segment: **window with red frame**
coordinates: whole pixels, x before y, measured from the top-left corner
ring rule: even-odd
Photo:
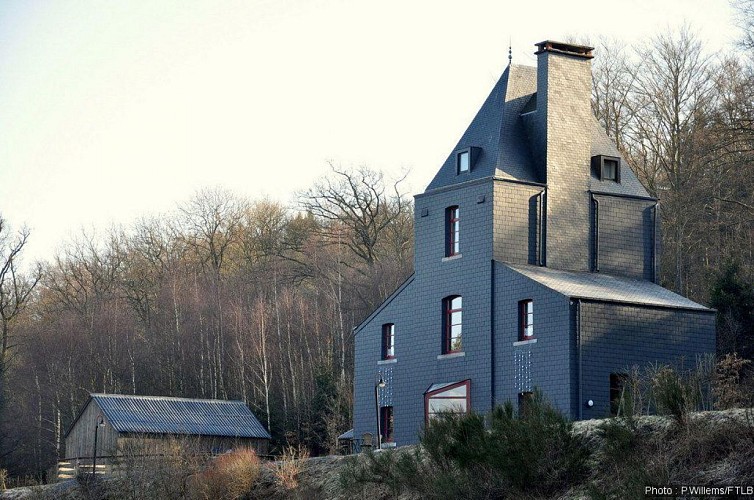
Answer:
[[[394,428],[393,407],[391,406],[380,407],[380,423],[381,441],[384,443],[389,443],[394,441]]]
[[[442,352],[445,354],[462,351],[462,296],[451,296],[443,299],[443,309],[444,313],[443,322],[443,335]]]
[[[533,320],[533,301],[529,299],[519,302],[519,341],[534,339]]]
[[[391,359],[395,357],[395,325],[391,323],[383,324],[382,331],[382,359]]]
[[[533,405],[534,396],[533,392],[527,391],[518,394],[519,416],[527,416],[531,409],[532,403]]]
[[[460,232],[460,221],[459,206],[451,206],[446,209],[446,256],[451,256],[460,254],[459,236]]]
[[[425,393],[425,421],[428,422],[442,413],[449,413],[461,415],[469,413],[470,409],[470,380],[454,383],[434,384]]]

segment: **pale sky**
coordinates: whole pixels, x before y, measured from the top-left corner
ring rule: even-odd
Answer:
[[[27,258],[51,258],[58,246],[85,228],[103,230],[114,224],[130,225],[136,218],[169,212],[200,188],[222,186],[253,199],[264,196],[294,204],[294,194],[328,172],[327,160],[346,166],[368,165],[394,176],[410,168],[407,189],[411,195],[423,191],[459,138],[507,64],[508,43],[512,42],[514,63],[535,65],[534,42],[611,35],[632,44],[687,21],[711,50],[729,50],[738,34],[728,0],[540,0],[536,1],[286,0],[227,1],[211,0],[1,0],[0,5],[0,213],[17,228],[26,223],[32,231]]]

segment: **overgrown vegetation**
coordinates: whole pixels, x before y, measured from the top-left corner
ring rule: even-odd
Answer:
[[[421,445],[412,450],[384,451],[366,454],[366,460],[354,459],[346,465],[340,477],[345,491],[359,493],[371,485],[383,484],[393,496],[407,491],[425,498],[517,498],[534,495],[539,496],[553,495],[563,490],[565,486],[583,481],[586,477],[589,452],[582,437],[573,433],[573,424],[548,404],[538,393],[524,415],[517,414],[510,403],[494,409],[486,418],[476,413],[461,417],[447,414],[431,421],[421,434]]]
[[[749,393],[739,374],[748,363],[737,356],[727,355],[714,364],[712,357],[698,360],[694,368],[685,370],[656,364],[643,370],[634,368],[626,381],[619,404],[619,417],[606,419],[594,429],[582,423],[571,423],[548,404],[538,392],[525,414],[517,414],[510,403],[496,408],[486,418],[477,414],[462,416],[445,415],[429,424],[422,434],[420,446],[411,449],[385,450],[350,459],[341,469],[341,484],[347,494],[380,493],[390,498],[403,494],[426,498],[553,498],[576,495],[599,499],[643,498],[645,486],[652,484],[743,484],[754,480],[754,457],[750,452],[754,439],[754,413],[748,409],[735,410],[739,413],[694,413],[698,409],[734,408],[751,402],[742,396]]]
[[[62,245],[53,261],[21,273],[28,229],[12,231],[0,216],[0,466],[8,471],[8,483],[42,482],[62,451],[63,435],[90,391],[239,399],[246,401],[269,429],[278,447],[289,442],[307,447],[314,456],[335,451],[335,437],[349,427],[352,392],[353,345],[352,328],[412,272],[413,209],[400,187],[368,168],[349,170],[335,166],[330,176],[300,194],[301,204],[288,206],[266,200],[246,200],[221,189],[201,191],[168,214],[158,214],[99,236],[85,234]],[[662,199],[661,282],[675,291],[719,309],[719,353],[737,353],[747,360],[754,356],[754,216],[754,66],[749,56],[713,58],[689,28],[659,34],[638,47],[598,42],[593,67],[593,111],[649,193]],[[750,379],[746,362],[731,359],[728,367],[705,372],[691,385],[668,372],[635,377],[630,396],[622,401],[621,415],[640,415],[655,411],[668,412],[681,424],[691,409],[747,405],[747,390],[705,392],[703,374],[720,379]],[[753,0],[734,0],[745,33],[742,42],[752,47]]]
[[[233,500],[242,497],[249,492],[254,484],[259,478],[261,466],[260,461],[255,452],[250,449],[237,449],[219,456],[212,460],[208,467],[196,475],[193,482],[195,486],[191,492],[192,497],[207,500]]]

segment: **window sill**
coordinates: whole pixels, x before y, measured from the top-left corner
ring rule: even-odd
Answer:
[[[387,364],[396,363],[397,362],[397,358],[393,357],[393,358],[386,359],[377,361],[378,366],[379,365],[383,365]]]
[[[454,260],[459,259],[463,256],[462,255],[460,252],[459,254],[451,255],[453,256],[444,257],[440,260],[443,262],[445,262]]]
[[[537,339],[536,338],[532,339],[513,342],[513,346],[519,346],[537,343]]]
[[[463,357],[465,356],[465,352],[461,351],[462,352],[453,352],[451,353],[438,355],[437,358],[439,360],[455,358],[459,357]]]

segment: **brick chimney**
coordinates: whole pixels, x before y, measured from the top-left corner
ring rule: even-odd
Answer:
[[[592,80],[591,63],[593,48],[551,41],[545,41],[537,44],[537,125],[538,131],[535,144],[538,152],[540,175],[548,184],[546,228],[546,266],[556,268],[583,271],[590,270],[589,250],[590,238],[590,203],[589,196],[591,149],[593,118],[590,101]]]

